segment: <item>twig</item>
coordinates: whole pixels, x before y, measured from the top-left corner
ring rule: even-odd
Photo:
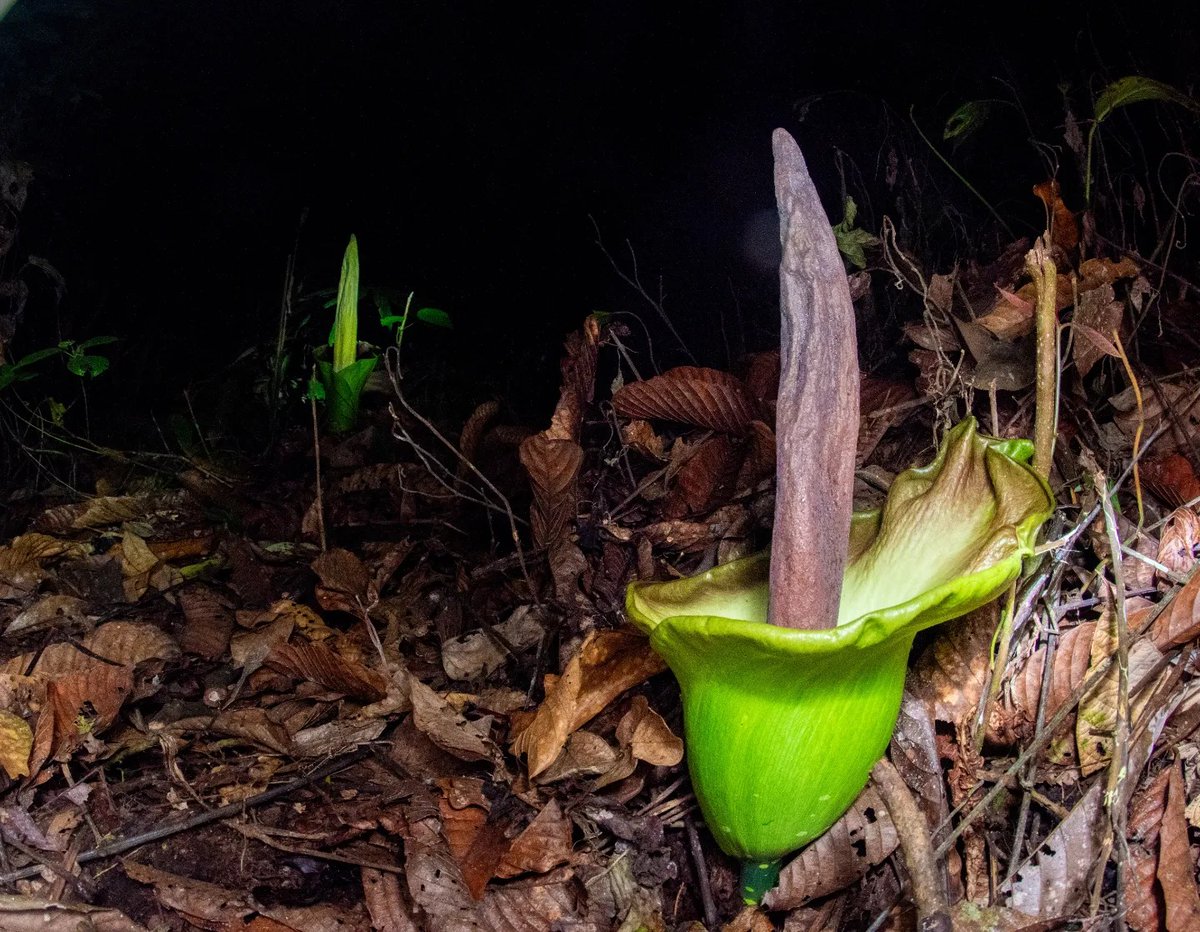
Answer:
[[[1105,784],[1104,800],[1109,812],[1115,865],[1115,927],[1118,932],[1125,931],[1124,874],[1129,855],[1126,833],[1127,815],[1121,783],[1134,777],[1128,773],[1131,718],[1129,687],[1129,636],[1126,611],[1124,581],[1118,525],[1103,473],[1098,470],[1093,476],[1103,509],[1110,548],[1113,580],[1113,624],[1116,633],[1117,701],[1115,734]]]
[[[918,920],[922,928],[941,922],[939,917],[945,917],[948,907],[945,874],[938,869],[927,822],[917,805],[908,786],[890,761],[884,756],[872,769],[871,778],[889,812],[900,842],[905,864],[911,879],[911,892],[918,911]]]
[[[358,762],[374,752],[367,747],[331,761],[287,783],[240,801],[201,813],[184,820],[85,851],[78,856],[77,863],[82,864],[116,856],[148,843],[160,840],[240,813],[283,797],[298,789],[323,779],[346,767]],[[9,886],[17,881],[37,876],[41,873],[41,866],[31,866],[0,875],[0,886]]]
[[[540,605],[540,600],[528,569],[517,526],[517,521],[508,499],[494,484],[491,480],[429,421],[408,402],[401,388],[401,375],[398,347],[389,347],[385,355],[385,366],[396,398],[406,411],[416,420],[477,478],[484,488],[494,496],[507,520],[520,569],[534,603]],[[404,439],[416,450],[420,450],[397,418],[393,415],[394,422],[401,432],[397,439]]]
[[[594,217],[590,217],[596,234],[596,244],[619,278],[635,291],[653,308],[692,364],[696,364],[696,360],[672,322],[664,307],[660,287],[660,295],[658,299],[651,297],[640,281],[636,255],[631,244],[626,240],[626,244],[630,252],[632,268],[632,275],[628,274],[620,267],[604,245],[598,224]]]
[[[707,865],[700,838],[693,819],[687,817],[684,822],[691,854],[693,859],[703,910],[706,928],[715,929],[719,924],[719,917],[713,896],[709,879]]]

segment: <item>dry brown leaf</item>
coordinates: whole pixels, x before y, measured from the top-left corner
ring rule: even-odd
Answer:
[[[996,338],[1006,341],[1014,341],[1031,333],[1034,327],[1034,303],[1036,299],[1036,288],[1030,283],[1015,293],[1000,290],[1000,294],[990,309],[976,319],[976,323],[985,328]]]
[[[729,437],[715,434],[692,448],[692,454],[674,474],[673,486],[663,505],[663,515],[669,518],[682,518],[689,514],[699,514],[708,510],[720,498],[728,498],[741,458]]]
[[[1136,278],[1139,272],[1138,265],[1133,258],[1126,256],[1116,261],[1101,257],[1086,259],[1080,264],[1078,272],[1080,279],[1079,288],[1081,292],[1093,290],[1103,284],[1111,284],[1120,280]]]
[[[806,848],[782,870],[778,885],[764,896],[764,905],[771,910],[791,909],[836,892],[862,878],[871,867],[882,862],[897,848],[899,841],[891,816],[873,786],[868,785],[845,814],[824,834]]]
[[[548,546],[573,531],[578,508],[578,476],[583,460],[583,450],[574,439],[553,439],[548,430],[523,440],[519,450],[519,457],[529,476],[534,496],[531,517],[535,543],[539,546]]]
[[[724,371],[692,366],[681,366],[649,379],[624,385],[613,395],[613,406],[618,414],[627,418],[663,419],[735,434],[745,434],[752,421],[763,418],[760,406],[742,380]]]
[[[499,752],[488,736],[490,729],[490,720],[468,721],[441,696],[432,689],[412,676],[409,680],[411,702],[413,707],[412,720],[417,729],[431,740],[435,745],[458,759],[469,761],[480,760],[495,760]]]
[[[14,538],[6,547],[0,547],[0,599],[20,599],[33,594],[49,574],[44,565],[54,558],[65,555],[84,555],[89,551],[86,546],[56,539],[47,535],[38,533],[28,533]]]
[[[548,690],[544,701],[531,722],[512,742],[513,754],[526,754],[531,776],[536,776],[550,766],[562,749],[568,736],[605,708],[621,693],[665,669],[665,663],[650,648],[645,636],[628,629],[592,631],[568,663],[561,676]]]
[[[120,558],[123,580],[124,592],[127,602],[137,602],[150,587],[160,591],[166,591],[182,583],[182,577],[177,570],[163,563],[150,549],[145,540],[130,530],[126,530],[119,545],[111,551]]]
[[[71,595],[48,593],[37,598],[35,602],[16,616],[4,631],[4,636],[9,637],[20,632],[49,627],[67,627],[87,624],[91,619],[87,612],[87,605],[83,600]]]
[[[912,691],[929,703],[936,720],[944,722],[961,722],[973,713],[990,679],[989,662],[991,646],[999,620],[999,607],[993,602],[941,627],[938,636],[916,661],[910,680]]]
[[[378,739],[388,727],[388,721],[383,718],[358,718],[349,720],[338,719],[307,728],[303,728],[291,736],[291,748],[294,755],[307,758],[325,758],[345,753]]]
[[[1116,731],[1120,693],[1120,673],[1117,663],[1107,664],[1107,669],[1095,686],[1081,697],[1075,720],[1075,740],[1080,770],[1084,778],[1104,767],[1110,759]],[[1104,606],[1100,619],[1094,625],[1090,641],[1089,665],[1084,678],[1114,653],[1118,644],[1117,613],[1109,601]]]
[[[0,709],[0,765],[12,780],[29,774],[29,764],[33,741],[33,730],[25,719],[7,710]]]
[[[211,587],[196,583],[185,588],[179,594],[180,605],[186,622],[180,635],[180,647],[184,652],[197,655],[207,660],[215,660],[223,656],[229,645],[235,622],[234,610],[230,601]]]
[[[1200,519],[1194,511],[1186,508],[1176,508],[1165,520],[1156,553],[1156,559],[1168,569],[1182,576],[1188,576],[1196,564],[1196,552],[1200,542]]]
[[[651,424],[647,420],[635,419],[621,425],[621,439],[624,444],[642,456],[660,463],[665,462],[667,457],[663,438],[655,432]]]
[[[1059,919],[1042,921],[1019,911],[997,906],[982,906],[967,899],[954,904],[950,911],[950,927],[956,932],[1055,932],[1063,927]]]
[[[1149,633],[1150,640],[1162,652],[1191,641],[1200,635],[1200,607],[1196,602],[1200,596],[1200,573],[1195,573],[1177,593],[1174,598],[1162,611],[1150,626]]]
[[[694,552],[728,537],[744,537],[751,531],[746,509],[740,505],[732,504],[718,509],[704,521],[665,521],[649,524],[640,529],[640,536],[654,547],[680,552]]]
[[[315,590],[315,595],[320,606],[327,611],[342,611],[359,617],[378,601],[378,593],[375,589],[368,569],[355,554],[340,548],[332,548],[314,559],[310,567],[320,580]]]
[[[1130,443],[1141,425],[1143,437],[1156,430],[1165,419],[1171,419],[1171,427],[1155,443],[1155,453],[1160,456],[1189,450],[1190,442],[1200,438],[1200,406],[1194,405],[1188,410],[1184,410],[1190,388],[1183,384],[1161,383],[1154,392],[1143,392],[1140,409],[1137,394],[1130,387],[1107,399],[1115,410],[1112,421]],[[1165,407],[1173,409],[1176,417],[1172,419]],[[1180,424],[1188,437],[1182,437],[1179,432]]]
[[[1120,355],[1112,340],[1113,334],[1120,326],[1123,315],[1123,303],[1115,299],[1112,284],[1104,284],[1087,291],[1081,291],[1071,324],[1077,338],[1073,342],[1073,358],[1081,379],[1086,376],[1098,361],[1105,356],[1116,357]]]
[[[601,330],[599,318],[594,313],[585,319],[579,331],[571,332],[565,343],[565,354],[560,364],[562,390],[573,394],[584,404],[590,403],[594,395],[597,359]]]
[[[1061,196],[1059,181],[1051,179],[1033,186],[1033,192],[1044,204],[1050,221],[1048,227],[1051,232],[1051,240],[1053,245],[1068,253],[1075,249],[1079,240],[1079,225],[1075,216],[1066,206]]]
[[[1005,391],[1018,391],[1032,384],[1034,377],[1034,352],[1032,335],[1012,341],[998,339],[982,325],[973,321],[963,321],[955,319],[955,323],[975,362],[975,367],[968,377],[969,384],[981,390],[995,389]]]
[[[7,932],[82,932],[147,932],[145,927],[131,920],[118,910],[81,904],[71,904],[18,895],[6,894],[0,896],[0,927]]]
[[[370,916],[372,928],[380,932],[420,932],[409,913],[401,892],[401,880],[397,874],[364,866],[361,871],[364,904]]]
[[[586,730],[579,730],[569,736],[562,751],[547,768],[538,774],[538,783],[550,783],[573,777],[596,776],[606,779],[619,780],[632,773],[636,765],[631,755],[623,755],[600,736]]]
[[[290,736],[286,727],[274,720],[266,710],[258,707],[247,707],[223,711],[213,718],[208,727],[211,731],[241,739],[275,753],[284,754],[291,754],[293,750]]]
[[[1157,885],[1158,845],[1159,830],[1165,806],[1170,769],[1163,771],[1132,799],[1127,824],[1129,847],[1129,857],[1124,874],[1124,895],[1127,925],[1137,932],[1153,932],[1161,926],[1160,892]]]
[[[369,703],[383,699],[387,693],[387,681],[385,677],[361,664],[345,658],[321,644],[315,643],[300,644],[276,643],[263,661],[273,668],[290,676],[316,683],[329,690]]]
[[[745,368],[744,381],[752,396],[764,402],[773,403],[778,395],[781,361],[780,351],[776,349],[753,353],[744,358]]]
[[[528,873],[544,873],[573,860],[572,821],[564,815],[557,801],[552,799],[514,840],[502,860],[494,876],[505,879]]]
[[[1187,821],[1185,816],[1186,796],[1181,765],[1178,761],[1170,769],[1166,802],[1159,831],[1160,845],[1157,875],[1165,906],[1164,917],[1166,930],[1200,929],[1200,894],[1197,890],[1195,875],[1196,860],[1190,847]]]
[[[1144,458],[1141,463],[1141,479],[1144,486],[1170,507],[1181,507],[1190,502],[1200,499],[1200,482],[1189,460],[1178,452],[1164,455]]]
[[[442,667],[451,679],[470,680],[487,675],[503,666],[509,654],[488,631],[480,630],[445,641],[442,650]],[[535,645],[545,634],[539,609],[532,605],[523,605],[516,608],[507,620],[493,627],[495,635],[516,652]]]
[[[634,758],[656,766],[674,766],[682,761],[684,748],[682,739],[673,734],[661,716],[650,708],[646,697],[640,695],[634,697],[628,710],[617,725],[616,738],[623,748],[629,748]]]
[[[993,711],[989,725],[989,738],[999,744],[1010,745],[1027,741],[1032,734],[1037,715],[1046,651],[1044,646],[1035,651],[1010,679],[1002,701]],[[1045,705],[1045,718],[1049,719],[1070,696],[1077,685],[1083,681],[1089,664],[1091,641],[1096,622],[1085,622],[1062,633],[1054,651],[1052,673]]]
[[[500,403],[495,400],[489,400],[478,405],[464,424],[459,437],[459,451],[463,454],[456,471],[459,481],[466,479],[470,471],[467,464],[475,462],[480,442],[487,427],[500,411]]]
[[[129,860],[121,862],[125,873],[134,882],[153,885],[157,899],[163,906],[210,928],[248,918],[254,911],[237,892],[215,884],[198,881]]]
[[[1092,786],[1061,823],[1052,830],[1035,855],[1020,867],[1014,878],[1011,893],[1011,904],[1015,909],[1041,919],[1051,919],[1072,914],[1087,892],[1092,871],[1100,851],[1100,839],[1105,826],[1102,785],[1094,781]]]
[[[487,809],[476,805],[456,806],[444,795],[439,800],[443,834],[451,853],[457,862],[467,891],[474,900],[482,899],[488,883],[493,877],[511,841],[505,837],[504,826],[489,820]]]

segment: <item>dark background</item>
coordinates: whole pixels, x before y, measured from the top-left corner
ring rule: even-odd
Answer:
[[[129,419],[167,404],[275,334],[286,258],[300,238],[296,267],[305,290],[333,287],[347,236],[359,235],[364,282],[409,290],[454,316],[454,335],[423,335],[405,351],[435,357],[475,401],[497,391],[536,421],[553,404],[560,339],[592,310],[636,311],[650,327],[660,365],[687,359],[645,303],[619,280],[595,243],[594,218],[608,247],[627,270],[631,243],[644,282],[664,303],[694,358],[716,365],[777,338],[769,132],[784,125],[804,148],[833,221],[840,219],[842,194],[854,193],[870,230],[887,210],[886,155],[900,138],[920,157],[908,111],[940,147],[942,124],[958,105],[972,98],[1001,98],[1009,116],[956,155],[956,162],[1023,233],[1041,228],[1041,207],[1027,192],[1048,173],[1031,137],[1058,147],[1050,158],[1070,162],[1061,145],[1065,100],[1087,118],[1096,88],[1135,71],[1191,91],[1199,48],[1195,2],[1033,4],[733,2],[670,4],[611,0],[550,5],[461,2],[383,3],[280,0],[186,3],[20,1],[0,24],[1,143],[36,172],[18,246],[3,262],[5,275],[28,254],[46,258],[66,280],[66,302],[33,301],[16,341],[20,353],[59,339],[112,333],[122,338],[98,399]],[[965,199],[949,173],[941,174],[947,197]]]

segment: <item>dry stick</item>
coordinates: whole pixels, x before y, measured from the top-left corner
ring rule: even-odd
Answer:
[[[939,869],[935,858],[928,825],[913,797],[910,789],[891,762],[885,756],[872,768],[871,777],[895,826],[911,881],[911,892],[918,911],[918,922],[923,925],[947,914],[948,904],[945,873]]]
[[[1034,468],[1047,480],[1052,466],[1054,444],[1057,426],[1057,376],[1058,360],[1057,347],[1058,325],[1055,308],[1057,285],[1056,267],[1050,256],[1047,240],[1045,236],[1039,238],[1026,257],[1026,270],[1033,278],[1037,292],[1036,313],[1036,358],[1037,362],[1034,455]]]
[[[507,497],[467,458],[426,418],[409,404],[400,386],[401,377],[398,348],[389,346],[385,358],[385,366],[396,397],[405,410],[424,427],[464,465],[502,505],[502,510],[508,521],[512,539],[522,575],[536,605],[541,603],[529,572],[520,539],[515,516]],[[411,445],[416,449],[415,443]]]
[[[717,928],[719,924],[719,915],[713,897],[709,879],[707,865],[699,835],[692,818],[688,817],[684,821],[690,851],[694,863],[703,910],[706,928],[711,929]]]
[[[1044,730],[1037,734],[970,812],[955,826],[935,850],[936,857],[943,857],[966,828],[984,814],[995,800],[1006,787],[1007,780],[1014,776],[1029,760],[1042,751],[1073,712],[1083,697],[1096,688],[1116,660],[1115,652],[1095,665],[1092,671],[1071,693],[1045,725]],[[1161,601],[1131,636],[1131,640],[1135,640],[1148,630],[1184,587],[1179,587]],[[1199,569],[1193,571],[1189,579],[1197,573]],[[1097,514],[1101,508],[1096,505]]]
[[[1124,874],[1129,855],[1126,835],[1127,815],[1121,783],[1133,776],[1128,773],[1131,720],[1128,661],[1129,637],[1125,599],[1124,578],[1118,525],[1103,472],[1097,471],[1094,478],[1103,510],[1110,548],[1113,579],[1114,617],[1117,644],[1116,661],[1118,682],[1116,729],[1105,784],[1105,802],[1108,808],[1112,832],[1111,844],[1115,849],[1115,926],[1118,932],[1125,931]],[[1097,902],[1103,870],[1097,876]]]
[[[346,767],[358,762],[373,753],[372,748],[361,748],[352,753],[332,760],[308,773],[282,785],[255,795],[247,799],[210,810],[173,824],[161,826],[153,830],[91,849],[80,854],[76,860],[80,864],[116,856],[148,843],[170,837],[176,834],[236,815],[249,809],[268,803],[285,796],[300,788],[323,779]],[[39,875],[42,869],[39,865],[13,871],[0,875],[0,886],[9,886],[17,881]]]
[[[854,456],[859,428],[859,375],[853,305],[836,241],[797,144],[784,129],[773,132],[776,198],[780,216],[783,253],[780,268],[781,310],[781,367],[777,409],[777,490],[770,570],[769,622],[791,628],[824,629],[836,626],[853,507]]]

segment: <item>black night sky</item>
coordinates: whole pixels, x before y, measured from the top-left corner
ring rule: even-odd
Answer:
[[[68,296],[59,311],[34,303],[18,337],[21,352],[61,337],[120,335],[109,391],[119,393],[125,414],[172,402],[190,383],[212,375],[275,333],[285,262],[299,236],[297,273],[308,290],[332,287],[347,235],[359,235],[365,282],[408,290],[453,314],[456,331],[413,348],[443,357],[470,382],[473,399],[504,392],[536,419],[550,411],[561,339],[591,310],[637,311],[653,329],[661,362],[684,361],[647,306],[618,280],[596,244],[591,218],[622,264],[630,241],[649,289],[663,282],[666,309],[699,361],[724,366],[727,352],[770,345],[777,319],[774,270],[754,264],[747,252],[756,217],[772,209],[769,134],[776,125],[790,129],[803,147],[835,222],[843,183],[866,206],[868,227],[887,209],[883,161],[889,138],[914,138],[908,110],[935,142],[948,115],[966,99],[1019,100],[1024,113],[957,155],[957,163],[1031,231],[1041,219],[1028,187],[1044,177],[1028,128],[1060,144],[1065,81],[1087,102],[1088,88],[1136,71],[1193,91],[1198,49],[1195,2],[1026,4],[761,2],[508,4],[471,2],[317,3],[306,0],[208,0],[202,3],[19,1],[0,24],[1,145],[36,171],[16,253],[43,257],[63,274]]]

